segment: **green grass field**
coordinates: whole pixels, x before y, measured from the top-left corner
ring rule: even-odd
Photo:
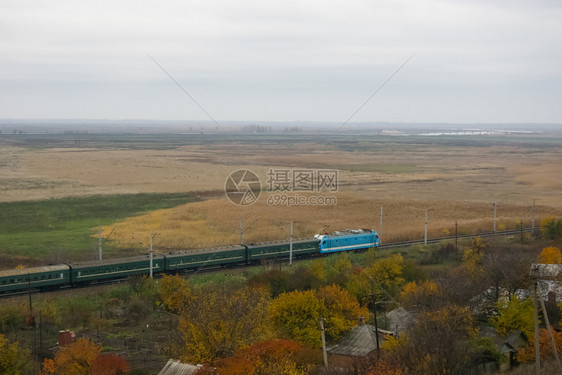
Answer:
[[[91,259],[97,254],[98,240],[92,237],[99,225],[109,225],[118,220],[153,210],[168,208],[195,201],[196,198],[181,193],[173,194],[160,193],[156,194],[139,194],[75,197],[59,199],[0,203],[0,254],[3,258],[1,268],[9,268],[14,266],[13,261],[33,264],[38,261],[45,262],[87,259]],[[104,244],[104,254],[109,255],[115,254],[117,250],[111,246],[111,240]]]

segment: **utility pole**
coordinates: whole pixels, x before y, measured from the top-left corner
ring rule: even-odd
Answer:
[[[455,224],[455,249],[457,253],[458,251],[458,223],[456,219]]]
[[[322,317],[320,320],[320,325],[322,341],[323,359],[325,368],[326,367],[328,367],[328,360],[326,346],[325,335],[324,320]]]
[[[425,212],[425,230],[424,241],[424,245],[427,245],[427,239],[428,221],[428,210],[426,207]]]
[[[42,356],[43,354],[43,346],[42,323],[42,310],[39,310],[39,334],[40,348],[39,355]]]
[[[374,317],[375,329],[375,333],[377,352],[377,358],[380,359],[379,334],[376,309],[375,289],[374,286],[374,281],[375,280],[371,279],[371,283],[372,295],[371,294],[372,300],[373,311]]]
[[[99,226],[99,259],[101,262],[102,258],[102,235],[101,226]]]
[[[535,357],[536,375],[540,375],[540,359],[539,338],[539,334],[538,311],[538,307],[537,292],[538,282],[535,282],[534,289],[534,319],[535,341]]]
[[[291,221],[290,228],[290,240],[289,257],[290,255],[289,261],[289,265],[292,266],[293,260],[293,221]]]
[[[382,243],[381,236],[382,236],[383,228],[383,206],[381,203],[380,212],[380,217],[379,234],[379,245],[383,244]]]
[[[153,278],[153,250],[152,245],[153,235],[154,234],[150,233],[150,245],[149,252],[150,262],[150,266],[149,277],[152,278]]]
[[[543,312],[543,316],[545,320],[547,330],[548,330],[549,335],[555,357],[559,370],[562,370],[562,366],[557,350],[556,343],[555,343],[548,317],[547,311],[545,307],[544,300],[542,296],[542,292],[539,284],[537,280],[536,283],[536,290],[540,303],[541,308]]]
[[[494,209],[494,213],[493,228],[493,232],[496,233],[496,211],[497,207],[496,202],[493,203]]]
[[[32,305],[31,285],[31,277],[29,272],[28,275],[28,285],[29,303],[29,312],[31,318],[33,316]]]
[[[243,242],[243,228],[242,217],[240,217],[239,226],[239,243],[242,244]]]
[[[525,242],[524,241],[523,230],[523,222],[521,218],[520,220],[520,233],[521,243]]]
[[[535,203],[536,199],[533,198],[533,207],[532,211],[531,226],[531,236],[534,236],[535,234]]]

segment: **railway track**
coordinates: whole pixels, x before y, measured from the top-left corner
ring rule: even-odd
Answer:
[[[425,240],[415,240],[396,242],[380,245],[379,249],[385,249],[414,246],[415,245],[432,244],[444,241],[458,240],[479,237],[514,236],[519,236],[524,233],[532,233],[532,228],[524,228],[516,230],[508,230],[492,232],[484,232],[473,234],[468,234],[439,237]],[[0,299],[5,299],[38,294],[61,292],[78,289],[84,289],[102,286],[113,285],[123,283],[133,279],[132,276],[116,279],[100,280],[87,284],[72,286],[66,286],[51,290],[41,290],[33,288],[23,291],[0,294]],[[216,272],[225,269],[220,266],[209,266],[191,270],[182,273],[187,275],[197,273]],[[283,257],[275,260],[276,263],[286,262],[290,259],[287,257]],[[251,267],[256,265],[240,265],[237,269]],[[301,260],[310,259],[314,256],[300,257]],[[160,278],[161,274],[155,274],[153,278]]]

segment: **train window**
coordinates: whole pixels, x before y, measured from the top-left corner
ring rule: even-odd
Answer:
[[[2,280],[2,285],[5,285],[6,284],[6,280]]]
[[[10,283],[14,284],[12,283],[14,283],[14,279],[10,279]]]
[[[52,277],[52,276],[50,273],[48,276],[48,279],[51,279]]]
[[[41,278],[41,280],[44,280],[46,276],[44,275],[42,275]]]

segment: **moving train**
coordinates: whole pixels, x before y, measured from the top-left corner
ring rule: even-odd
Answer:
[[[15,292],[36,289],[45,290],[59,288],[65,286],[74,286],[137,275],[149,275],[151,267],[151,261],[148,255],[77,263],[73,263],[0,271],[0,293],[9,292]],[[214,267],[232,267],[248,265],[270,259],[286,258],[290,256],[290,243],[282,241],[255,244],[230,246],[211,249],[201,249],[154,255],[152,259],[152,273],[174,273]],[[292,256],[296,258],[331,253],[366,249],[379,246],[379,239],[376,231],[367,229],[341,231],[323,235],[317,235],[312,239],[293,240],[292,245]]]

